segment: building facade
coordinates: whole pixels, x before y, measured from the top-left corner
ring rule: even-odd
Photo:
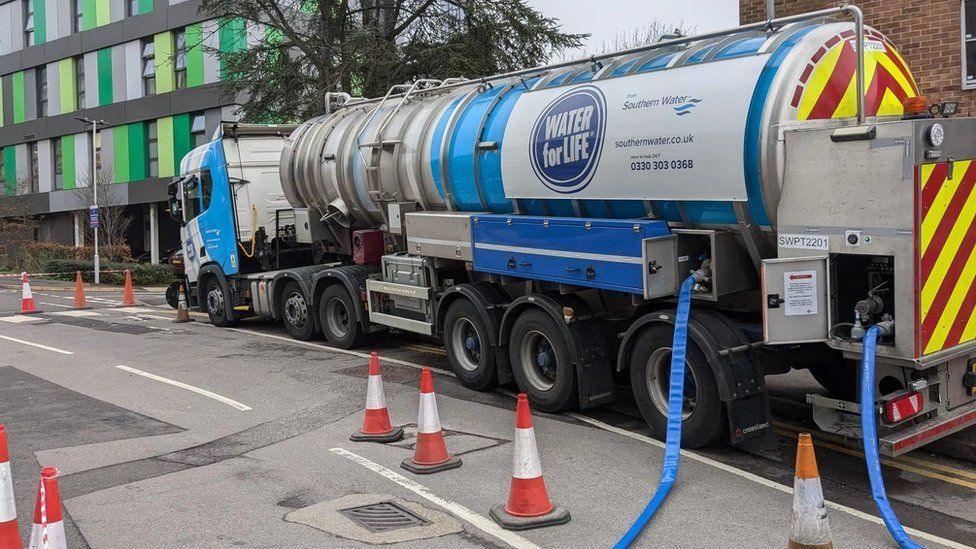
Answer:
[[[90,184],[93,147],[99,182],[111,182],[111,194],[100,204],[124,206],[133,220],[127,239],[135,254],[158,260],[162,251],[179,247],[179,228],[166,214],[167,185],[178,171],[181,158],[195,146],[209,140],[221,120],[235,119],[235,102],[220,92],[221,68],[218,51],[234,51],[247,47],[250,37],[242,20],[212,20],[199,13],[200,0],[0,0],[0,179],[3,196],[18,195],[32,214],[39,214],[41,221],[35,239],[79,244],[84,242],[90,193],[77,190]],[[93,139],[91,125],[78,117],[105,121]]]
[[[877,29],[889,38],[905,58],[922,92],[931,104],[957,100],[960,115],[970,116],[976,114],[976,0],[856,0],[852,2],[863,10],[866,23]],[[785,16],[833,7],[841,3],[834,0],[775,0],[776,16]],[[765,20],[765,0],[740,0],[740,20],[743,24]]]

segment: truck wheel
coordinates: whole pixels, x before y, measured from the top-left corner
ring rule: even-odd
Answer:
[[[281,295],[280,311],[284,325],[289,334],[296,339],[304,341],[312,339],[316,332],[314,319],[307,301],[296,281],[289,281],[285,286]]]
[[[221,285],[215,276],[211,276],[207,278],[205,298],[206,308],[210,320],[213,325],[221,327],[231,326],[237,322],[228,318],[225,307],[226,296],[225,296]]]
[[[181,282],[177,281],[169,284],[167,287],[165,294],[165,298],[167,303],[171,308],[176,309],[178,308],[179,300],[179,290]]]
[[[575,405],[577,392],[575,370],[571,362],[568,345],[559,328],[548,314],[538,309],[530,309],[520,314],[513,325],[509,341],[509,352],[513,374],[520,389],[527,394],[534,407],[542,411],[555,412]]]
[[[362,345],[365,336],[356,316],[354,304],[350,295],[343,286],[336,284],[328,287],[324,290],[319,300],[318,312],[320,325],[325,338],[329,344],[339,348],[347,349]]]
[[[474,304],[469,299],[458,299],[450,305],[445,315],[444,328],[444,340],[448,361],[460,381],[468,388],[479,391],[487,390],[497,384],[497,373],[493,349],[487,345],[488,328],[482,320]]]
[[[666,436],[671,353],[673,330],[672,326],[654,325],[645,330],[636,341],[630,357],[630,371],[632,391],[641,413],[657,438],[664,440]],[[704,354],[690,338],[687,343],[681,447],[698,448],[717,442],[727,429],[724,413],[724,404],[720,398],[713,372]]]

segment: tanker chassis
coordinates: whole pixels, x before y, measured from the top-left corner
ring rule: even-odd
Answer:
[[[609,402],[626,383],[650,427],[663,438],[668,404],[668,373],[675,298],[683,278],[695,276],[684,389],[683,444],[690,447],[754,437],[771,428],[763,376],[808,367],[830,396],[808,395],[819,427],[854,439],[860,436],[856,365],[867,328],[880,327],[875,394],[882,454],[898,455],[976,423],[976,160],[976,119],[953,117],[951,103],[928,107],[902,57],[884,36],[863,24],[858,9],[849,6],[691,37],[676,37],[623,52],[476,80],[421,80],[371,100],[330,93],[328,113],[295,127],[224,124],[212,142],[190,152],[171,188],[171,212],[181,221],[188,299],[221,327],[255,315],[280,320],[293,337],[305,340],[321,336],[341,349],[360,346],[381,329],[442,337],[450,365],[462,383],[478,391],[514,381],[539,410],[586,408]]]

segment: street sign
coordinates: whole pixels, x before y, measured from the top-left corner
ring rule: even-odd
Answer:
[[[89,223],[91,228],[98,228],[100,224],[99,210],[97,206],[89,206]]]

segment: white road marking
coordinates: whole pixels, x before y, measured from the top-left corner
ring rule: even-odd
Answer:
[[[138,313],[152,313],[157,312],[156,310],[142,307],[124,307],[121,311],[127,313],[131,312]]]
[[[13,342],[31,346],[67,355],[72,355],[73,352],[41,344],[31,342],[7,336],[0,335],[0,339],[8,340]]]
[[[117,365],[115,368],[128,372],[168,384],[194,392],[201,395],[221,402],[242,411],[250,411],[250,407],[239,402],[209,391],[187,384],[150,373],[123,365]]]
[[[66,311],[61,311],[50,313],[53,315],[73,317],[86,317],[103,316],[103,314],[89,310],[68,310]]]
[[[17,324],[33,322],[40,322],[45,320],[43,317],[23,315],[15,314],[16,315],[0,317],[0,321]]]
[[[537,545],[514,533],[503,529],[491,520],[476,513],[458,503],[441,497],[428,488],[385,467],[359,455],[341,448],[337,447],[329,449],[331,453],[344,457],[392,481],[425,499],[443,508],[458,517],[468,522],[478,529],[503,541],[512,547],[528,549],[538,549]]]

